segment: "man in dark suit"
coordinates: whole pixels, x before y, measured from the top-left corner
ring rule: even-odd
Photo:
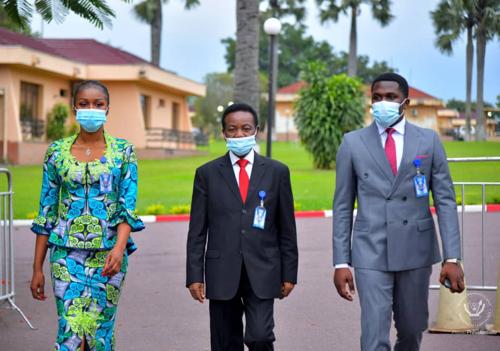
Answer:
[[[245,343],[251,351],[273,350],[274,334],[273,306],[275,298],[283,298],[289,295],[297,282],[298,254],[293,199],[288,168],[279,162],[260,156],[253,149],[258,128],[257,113],[247,104],[237,103],[227,107],[222,116],[222,129],[229,151],[223,156],[196,169],[191,209],[191,215],[187,243],[187,285],[193,298],[203,304],[205,297],[209,299],[211,342],[211,349],[217,351],[243,351]],[[243,313],[246,319],[246,329],[243,337]]]

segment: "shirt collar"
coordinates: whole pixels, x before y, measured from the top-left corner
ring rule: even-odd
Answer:
[[[402,135],[406,134],[405,133],[405,127],[406,121],[404,117],[395,125],[391,127],[394,129],[395,129],[396,132]],[[379,134],[381,135],[385,132],[387,128],[382,127],[376,122],[375,122],[377,126]]]
[[[249,164],[253,164],[255,155],[254,149],[253,149],[243,158],[246,159],[249,161]],[[229,151],[229,154],[232,166],[233,165],[235,165],[240,158],[231,151]]]

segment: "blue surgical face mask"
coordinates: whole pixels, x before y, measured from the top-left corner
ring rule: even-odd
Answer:
[[[76,120],[84,130],[90,133],[93,133],[100,129],[107,119],[107,110],[93,109],[76,109]]]
[[[244,156],[249,153],[256,144],[256,134],[247,137],[233,138],[226,138],[226,142],[227,148],[237,156]]]
[[[404,103],[406,99],[400,103],[396,102],[382,101],[377,102],[372,104],[371,113],[376,122],[383,128],[387,128],[394,124],[403,114],[399,112],[400,106]]]

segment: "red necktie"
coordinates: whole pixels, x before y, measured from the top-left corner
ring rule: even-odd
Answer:
[[[395,142],[392,135],[395,131],[396,130],[392,128],[388,128],[386,129],[387,137],[385,145],[385,153],[391,167],[391,169],[394,175],[398,174],[397,173],[397,164],[396,147]]]
[[[237,162],[240,168],[239,177],[239,187],[241,196],[243,203],[245,203],[248,191],[249,183],[249,177],[246,171],[246,165],[250,162],[246,159],[239,159]]]

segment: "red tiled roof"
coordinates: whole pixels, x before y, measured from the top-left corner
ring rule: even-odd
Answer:
[[[289,85],[278,89],[278,94],[297,94],[300,89],[304,87],[306,83],[303,81],[299,81]],[[439,99],[418,89],[413,87],[409,87],[409,99],[428,99],[439,100]],[[370,91],[369,86],[366,86],[365,95],[370,96]]]
[[[306,83],[303,81],[299,81],[289,85],[281,88],[276,92],[279,94],[294,94],[298,93],[300,89],[304,87]]]
[[[66,58],[75,61],[88,64],[114,64],[118,65],[125,64],[144,64],[149,62],[139,57],[117,48],[99,42],[93,39],[48,39],[31,37],[0,28],[0,45],[19,45],[50,54]]]
[[[49,47],[48,47],[38,38],[28,36],[11,31],[4,28],[0,28],[0,46],[22,46],[37,50],[43,52],[50,54],[55,55],[55,52]]]
[[[99,42],[93,39],[40,39],[44,44],[53,50],[59,56],[61,56],[71,60],[89,64],[143,64],[148,62],[141,58],[127,52]]]
[[[439,100],[439,99],[418,89],[410,86],[409,89],[409,98],[412,99],[428,99]]]

